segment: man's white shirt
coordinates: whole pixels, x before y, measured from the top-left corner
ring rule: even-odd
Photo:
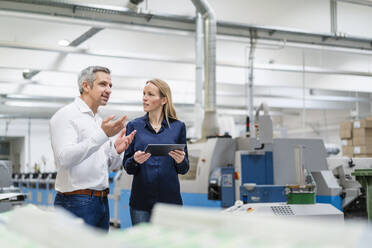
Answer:
[[[95,115],[85,102],[78,96],[73,103],[71,103],[57,111],[50,120],[50,130],[51,140],[57,171],[55,190],[62,192],[70,192],[75,190],[84,189],[102,190],[108,188],[108,177],[109,169],[113,170],[121,166],[124,153],[118,154],[114,146],[114,141],[108,138],[101,128],[102,118],[97,114]]]

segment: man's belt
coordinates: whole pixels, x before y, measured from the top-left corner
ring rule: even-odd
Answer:
[[[70,192],[57,192],[58,194],[63,195],[93,195],[97,197],[106,197],[109,193],[109,189],[101,190],[102,191],[98,190],[85,189],[83,190],[77,190]]]

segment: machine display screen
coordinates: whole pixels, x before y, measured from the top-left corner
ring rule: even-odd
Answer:
[[[2,141],[1,143],[0,141],[0,155],[9,155],[10,151],[10,144],[11,143],[7,142]]]

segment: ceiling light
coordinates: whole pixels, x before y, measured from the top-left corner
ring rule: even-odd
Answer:
[[[5,100],[4,105],[11,106],[19,107],[42,108],[59,108],[63,106],[65,104],[54,102],[56,103],[50,102],[31,101],[16,101],[10,100],[12,101],[6,101]]]
[[[63,40],[59,40],[58,43],[59,46],[63,46],[64,47],[69,46],[70,43],[71,42],[65,39],[61,39]]]

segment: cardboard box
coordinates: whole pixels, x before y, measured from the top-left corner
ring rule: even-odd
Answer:
[[[344,156],[351,157],[353,157],[354,147],[352,146],[342,146],[342,151]]]
[[[354,136],[352,140],[353,145],[356,146],[367,146],[372,145],[372,137],[355,136]]]
[[[345,129],[340,129],[340,133],[339,134],[341,139],[351,139],[352,137],[352,129],[349,130]]]
[[[355,155],[356,154],[372,154],[372,146],[354,146],[353,154]]]
[[[344,146],[353,146],[353,139],[342,139],[341,141],[341,145]]]
[[[340,127],[339,132],[341,140],[342,139],[351,139],[352,137],[353,122],[348,121],[340,123]]]
[[[372,128],[354,128],[353,131],[353,137],[372,137]]]
[[[350,153],[343,153],[344,158],[345,157],[352,158],[354,157],[354,154]]]
[[[355,128],[372,128],[372,120],[366,119],[364,120],[362,120],[354,121],[353,126]]]
[[[344,121],[346,122],[342,122],[340,125],[340,129],[352,129],[353,127],[353,122],[349,121]]]

